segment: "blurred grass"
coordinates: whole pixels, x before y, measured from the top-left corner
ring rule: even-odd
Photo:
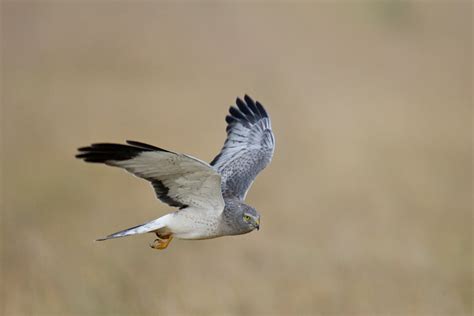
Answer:
[[[192,4],[105,2],[38,3],[2,2],[2,287],[3,315],[133,315],[154,313],[161,315],[297,315],[301,314],[342,315],[469,315],[472,311],[472,136],[472,4],[468,2],[442,3],[394,2],[269,4],[261,3]],[[262,230],[254,234],[197,242],[176,240],[164,253],[149,250],[150,235],[101,243],[92,242],[96,237],[161,216],[170,209],[156,201],[149,185],[112,168],[82,164],[73,158],[76,147],[97,141],[139,140],[210,161],[220,148],[225,136],[224,116],[234,97],[248,93],[262,102],[271,114],[278,145],[272,165],[260,175],[246,199],[262,213]]]

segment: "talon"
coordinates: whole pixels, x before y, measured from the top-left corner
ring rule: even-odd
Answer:
[[[149,244],[151,248],[161,250],[166,249],[169,244],[173,238],[171,235],[170,237],[165,239],[159,238],[155,239],[153,243]]]
[[[154,242],[150,243],[149,246],[154,249],[155,249],[155,245],[159,243],[159,240],[157,239],[155,239]]]

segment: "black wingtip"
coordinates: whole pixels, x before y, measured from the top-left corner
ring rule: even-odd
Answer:
[[[229,114],[230,112],[231,116],[240,120],[247,120],[247,117],[238,109],[234,107],[232,107],[229,110]]]
[[[260,113],[263,117],[268,117],[268,114],[265,109],[261,103],[257,101],[256,104],[257,107]]]
[[[252,99],[248,94],[245,94],[243,99],[237,96],[235,103],[236,106],[231,106],[229,109],[229,115],[226,116],[226,123],[231,124],[236,122],[247,123],[254,123],[260,119],[269,117],[266,111],[261,103]]]
[[[133,146],[152,151],[156,151],[171,152],[167,150],[159,147],[141,142],[137,141],[130,140],[126,140],[126,143]]]
[[[254,100],[247,94],[246,95],[245,93],[244,98],[247,103],[254,103]]]
[[[78,152],[75,157],[91,163],[107,163],[111,161],[121,161],[131,159],[143,152],[156,151],[162,151],[169,152],[167,150],[143,143],[135,141],[128,140],[127,144],[105,143],[94,143],[89,146],[78,148]]]

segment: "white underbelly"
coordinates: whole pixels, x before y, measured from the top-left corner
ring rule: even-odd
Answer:
[[[206,239],[219,237],[218,231],[219,217],[214,215],[208,215],[203,212],[190,210],[183,210],[171,214],[167,219],[166,225],[171,232],[173,237],[181,239]]]

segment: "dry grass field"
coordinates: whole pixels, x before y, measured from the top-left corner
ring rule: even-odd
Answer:
[[[3,1],[1,5],[1,165],[1,315],[410,315],[471,315],[472,311],[472,55],[472,5],[471,1],[419,2],[279,2],[180,2],[83,1],[45,2]],[[94,238],[156,218],[172,209],[156,200],[150,185],[117,169],[83,163],[73,158],[77,147],[93,142],[138,140],[210,161],[221,147],[225,137],[225,114],[236,97],[247,93],[262,102],[270,113],[278,144],[272,164],[260,175],[246,199],[262,213],[262,230],[247,235],[203,241],[174,241],[166,251],[158,252],[147,247],[153,236],[146,235],[98,243]]]

